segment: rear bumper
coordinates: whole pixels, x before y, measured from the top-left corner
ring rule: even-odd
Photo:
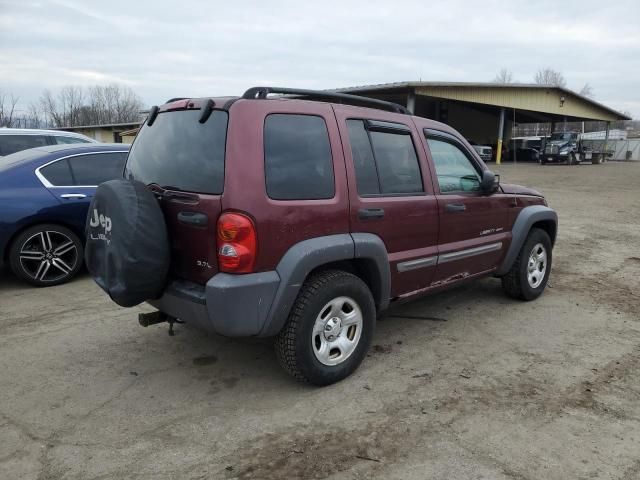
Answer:
[[[270,271],[243,275],[219,273],[210,279],[205,286],[181,280],[174,281],[166,288],[162,297],[148,302],[158,310],[209,332],[232,337],[256,336],[260,334],[267,321],[271,307],[280,283],[278,272]]]

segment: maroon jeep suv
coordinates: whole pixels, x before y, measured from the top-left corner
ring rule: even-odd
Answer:
[[[180,98],[152,108],[129,153],[123,180],[110,181],[100,186],[92,202],[87,229],[86,263],[96,282],[120,305],[131,306],[147,301],[157,312],[140,315],[141,324],[182,321],[228,337],[274,336],[277,356],[283,367],[297,379],[321,386],[344,379],[360,365],[371,343],[377,316],[393,302],[445,289],[471,279],[489,276],[499,277],[508,296],[530,301],[542,294],[551,270],[552,250],[557,231],[557,216],[539,192],[520,186],[501,184],[463,137],[447,125],[411,115],[404,107],[388,102],[332,92],[255,87],[239,98]]]

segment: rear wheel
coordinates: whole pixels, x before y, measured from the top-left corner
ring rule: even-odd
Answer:
[[[81,267],[83,260],[83,247],[78,237],[68,228],[51,224],[45,224],[32,227],[21,233],[12,244],[9,255],[10,265],[16,276],[36,286],[50,286],[65,283],[75,276]]]
[[[547,232],[541,229],[533,228],[530,232],[510,270],[502,279],[502,287],[508,295],[514,298],[528,301],[538,298],[545,289],[551,269],[552,257],[551,241]]]
[[[331,270],[318,273],[312,276],[304,283],[294,304],[286,324],[276,338],[275,346],[278,359],[283,368],[298,380],[316,385],[326,385],[334,383],[347,377],[360,365],[370,345],[374,331],[376,310],[371,292],[365,283],[355,275],[342,271]]]

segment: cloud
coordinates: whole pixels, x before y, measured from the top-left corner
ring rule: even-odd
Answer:
[[[416,1],[326,1],[321,3],[279,0],[269,2],[185,0],[178,2],[114,0],[107,3],[76,0],[0,0],[0,89],[17,92],[25,102],[37,98],[42,90],[66,84],[127,83],[150,105],[172,97],[182,95],[240,94],[248,86],[267,83],[308,88],[326,88],[410,80],[490,81],[502,67],[510,69],[517,81],[530,82],[538,68],[549,66],[563,72],[571,89],[579,90],[587,82],[593,87],[597,100],[614,108],[630,110],[640,118],[640,95],[636,87],[640,71],[640,34],[636,19],[640,17],[640,4],[635,0],[603,5],[601,1],[500,0],[432,2]]]

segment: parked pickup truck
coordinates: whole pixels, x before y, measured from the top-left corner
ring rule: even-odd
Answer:
[[[94,279],[119,305],[130,307],[146,301],[158,310],[138,316],[142,325],[183,322],[226,337],[274,337],[277,357],[286,371],[301,381],[323,386],[340,380],[354,371],[365,357],[372,340],[377,317],[396,302],[447,289],[476,278],[499,277],[508,296],[530,301],[542,294],[549,278],[558,217],[537,190],[502,183],[485,165],[475,150],[454,128],[412,115],[401,105],[349,95],[283,88],[253,87],[240,98],[179,98],[152,108],[131,149],[122,179],[101,184],[92,200],[87,227],[86,264]]]
[[[492,160],[493,156],[493,147],[488,145],[480,145],[473,141],[469,139],[469,143],[478,154],[483,161],[488,162]]]

